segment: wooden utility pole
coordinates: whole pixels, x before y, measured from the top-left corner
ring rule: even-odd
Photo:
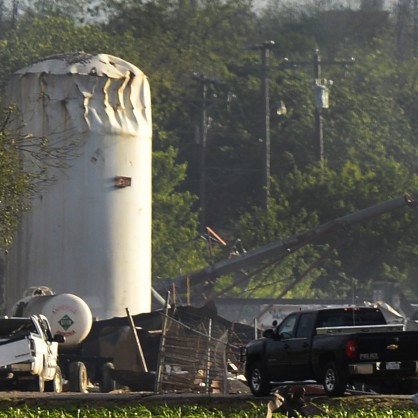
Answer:
[[[414,4],[413,9],[414,7],[413,14],[413,53],[414,57],[418,57],[418,0],[414,0]]]
[[[266,41],[261,46],[262,70],[262,86],[264,109],[264,137],[263,182],[263,206],[266,211],[269,207],[270,189],[270,182],[271,170],[270,165],[271,151],[270,128],[270,108],[269,85],[269,59],[270,51],[274,46],[274,41]]]
[[[196,74],[194,74],[194,78],[200,81],[200,91],[201,109],[200,132],[200,168],[199,191],[200,215],[200,228],[202,232],[206,225],[206,164],[207,142],[208,125],[207,110],[207,93],[208,83],[205,76]]]
[[[323,129],[322,108],[315,105],[315,147],[317,159],[320,163],[321,167],[323,167],[324,159]],[[315,82],[321,78],[321,59],[319,54],[319,50],[316,50],[314,57],[314,78]]]
[[[270,50],[275,47],[275,42],[271,40],[264,42],[261,44],[251,46],[250,49],[256,49],[261,51],[261,74],[262,82],[261,86],[263,105],[263,162],[262,185],[262,192],[263,196],[262,201],[262,205],[265,210],[268,210],[269,206],[270,190],[270,178],[271,174],[270,163],[271,144],[270,137],[270,108],[269,85],[269,64]]]
[[[200,216],[199,220],[200,226],[200,231],[204,232],[206,229],[207,193],[206,191],[207,171],[206,161],[207,151],[208,129],[208,109],[209,105],[208,96],[208,85],[217,85],[222,84],[220,81],[209,78],[203,74],[193,73],[193,78],[200,82],[200,106],[201,113],[199,129],[200,159],[199,197],[200,211]]]

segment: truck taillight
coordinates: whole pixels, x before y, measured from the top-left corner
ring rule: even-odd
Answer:
[[[31,340],[30,338],[29,342],[31,353],[34,356],[36,352],[36,349],[35,344],[32,338]]]
[[[355,340],[349,340],[346,344],[345,352],[346,356],[350,358],[354,358],[357,357],[357,341]]]

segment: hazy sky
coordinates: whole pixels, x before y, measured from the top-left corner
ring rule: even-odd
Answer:
[[[254,4],[258,7],[263,6],[269,3],[275,3],[285,5],[309,4],[313,5],[318,4],[327,5],[331,6],[337,4],[341,4],[347,7],[354,8],[358,8],[362,0],[254,0]],[[391,8],[395,4],[401,0],[382,0],[384,8]],[[365,0],[371,2],[376,0]]]

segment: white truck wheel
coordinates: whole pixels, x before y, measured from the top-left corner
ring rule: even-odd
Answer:
[[[38,392],[44,392],[45,388],[45,381],[43,375],[41,374],[42,375],[38,375],[34,376],[34,380],[29,387],[31,391]]]
[[[76,392],[85,393],[87,392],[88,380],[87,371],[86,367],[84,363],[80,361],[76,361],[69,364],[69,386],[71,392]]]
[[[57,366],[55,374],[53,380],[45,382],[45,391],[49,392],[60,393],[62,392],[63,388],[63,384],[62,373],[60,367]]]

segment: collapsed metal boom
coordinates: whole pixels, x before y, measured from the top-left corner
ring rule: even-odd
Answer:
[[[180,291],[186,287],[188,280],[191,286],[202,283],[202,281],[214,279],[233,272],[248,266],[256,264],[274,257],[286,256],[298,249],[341,228],[345,228],[352,225],[365,221],[404,206],[414,207],[418,204],[410,194],[404,194],[404,195],[361,210],[335,219],[310,230],[297,234],[285,239],[272,242],[258,248],[222,261],[217,262],[204,268],[190,273],[186,276],[179,278],[175,284]]]

